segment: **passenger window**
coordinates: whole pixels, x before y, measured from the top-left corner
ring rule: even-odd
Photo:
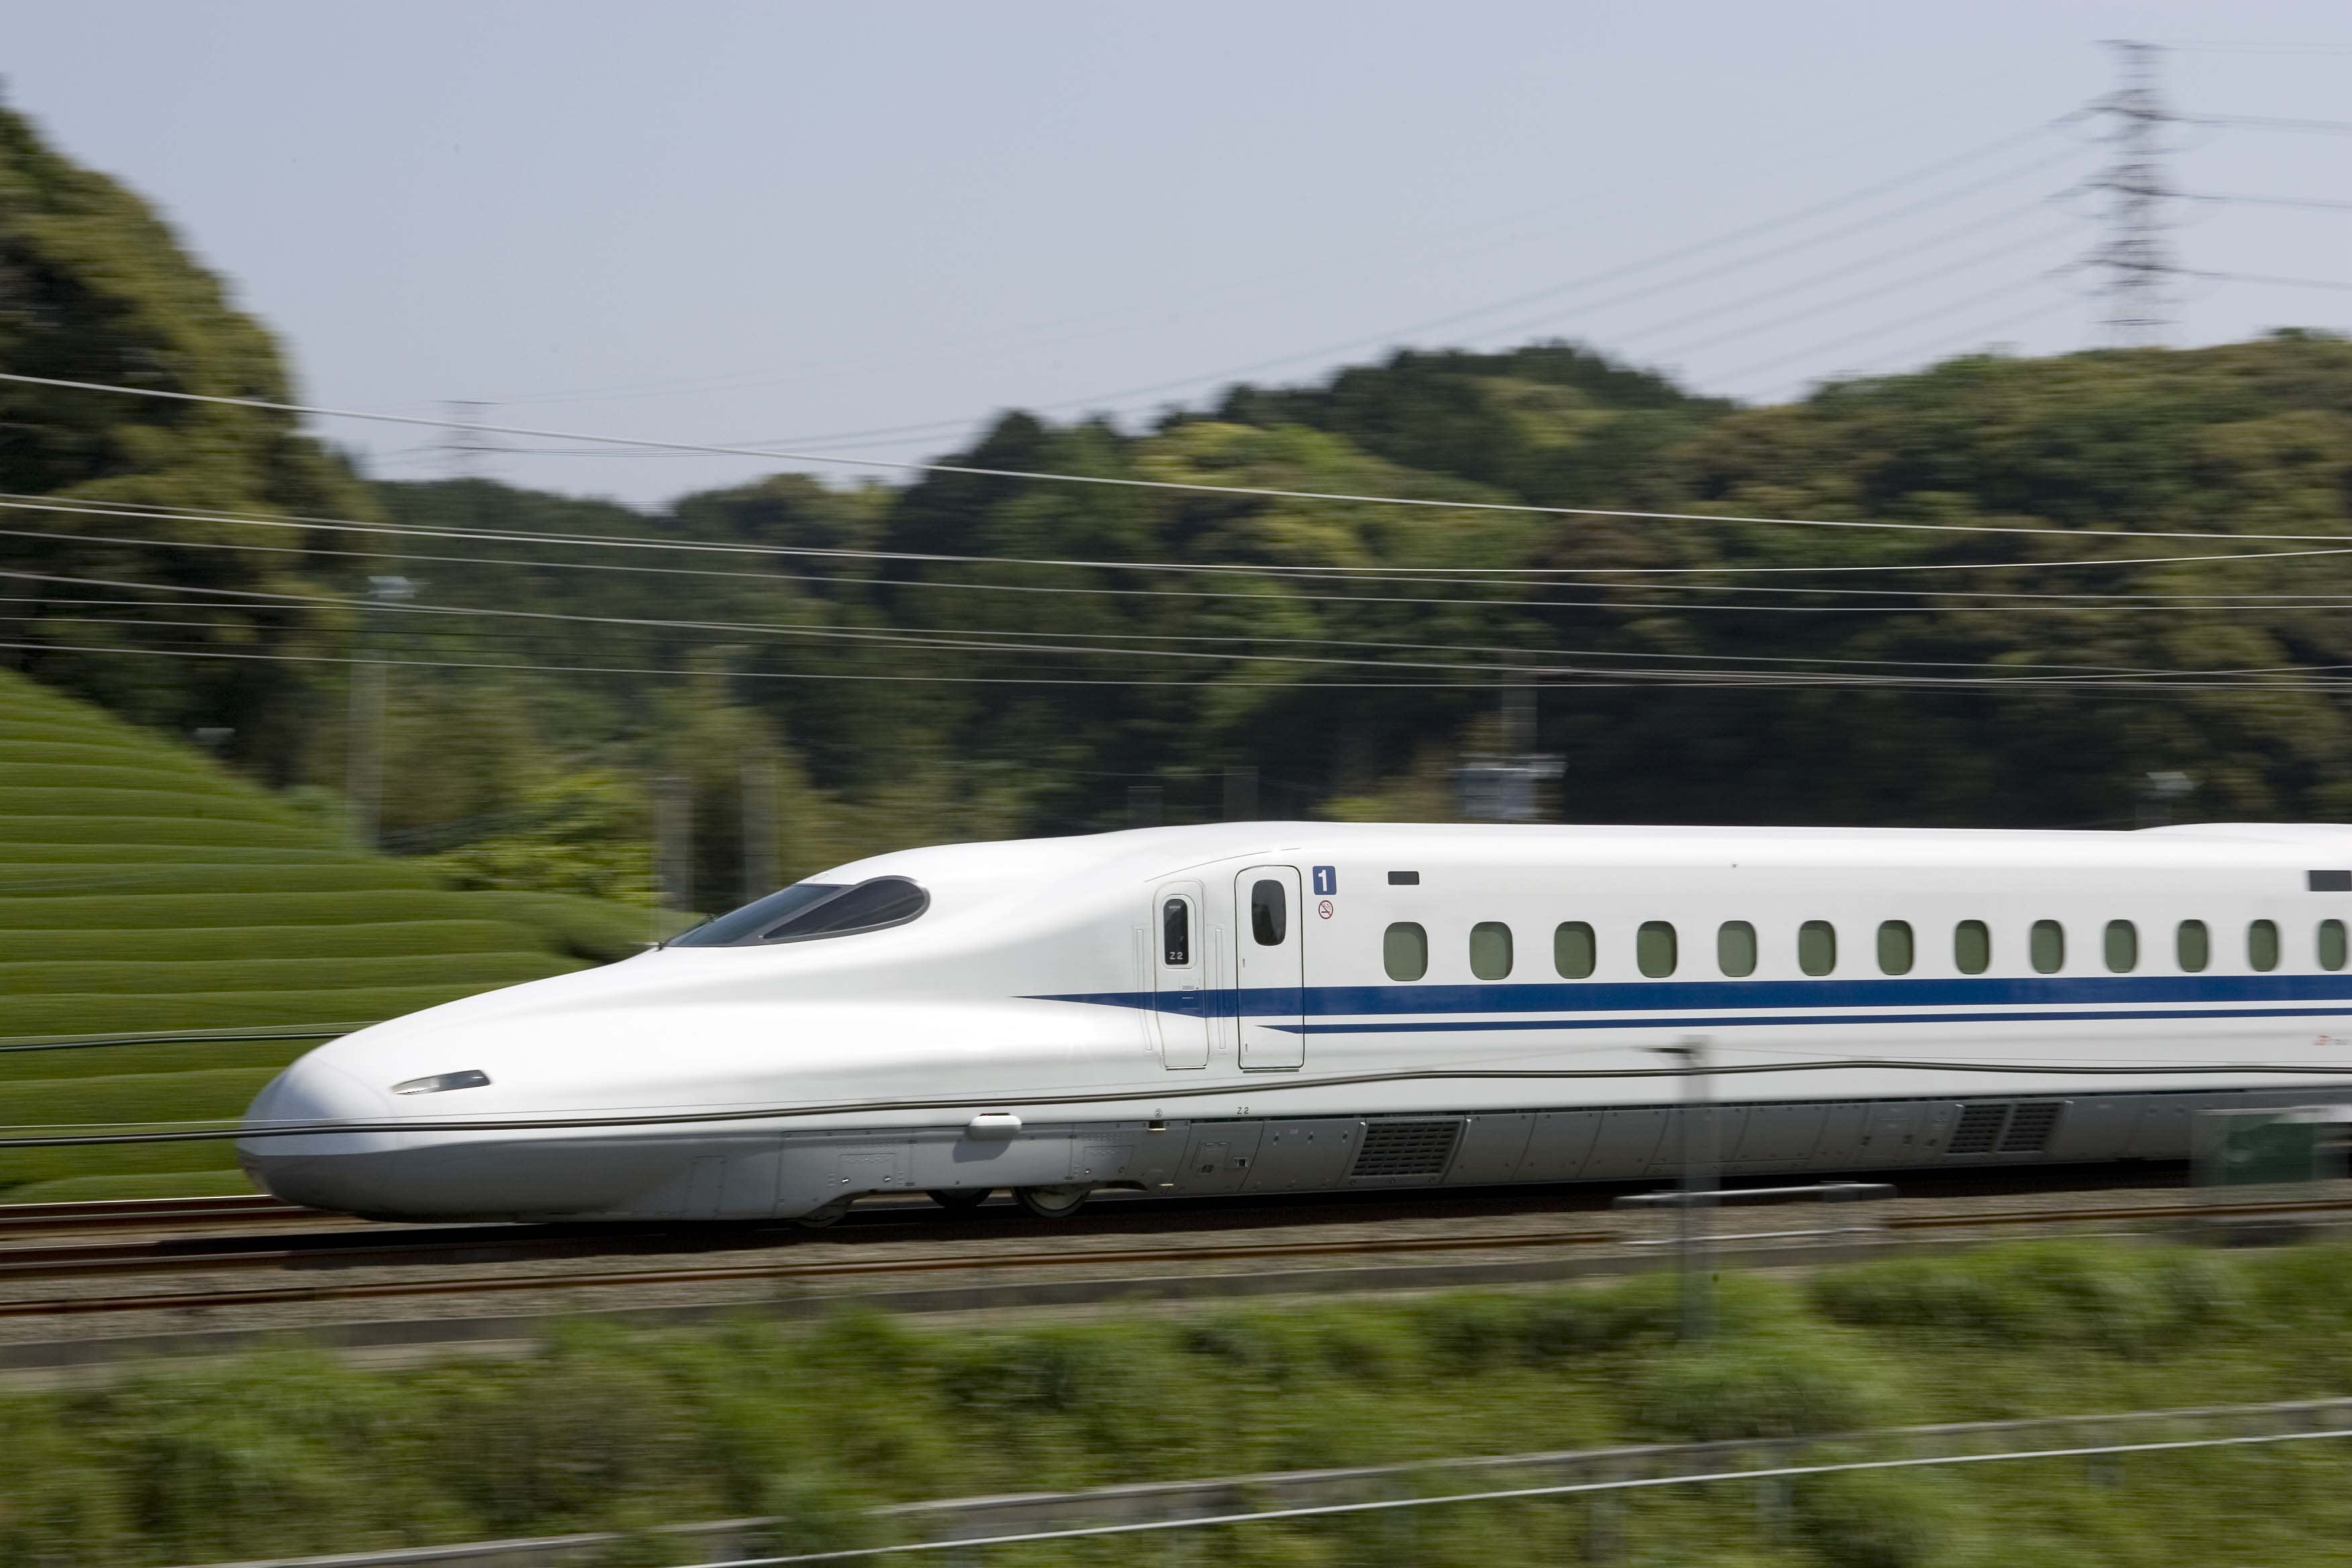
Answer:
[[[1989,928],[1985,921],[1970,920],[1958,922],[1954,930],[1954,953],[1956,967],[1965,974],[1981,974],[1990,966],[1990,942]]]
[[[1877,935],[1877,955],[1879,966],[1884,973],[1896,975],[1907,973],[1915,963],[1915,945],[1913,931],[1907,921],[1889,921],[1881,923]]]
[[[1402,982],[1419,981],[1426,974],[1428,964],[1428,943],[1424,927],[1414,922],[1397,922],[1387,926],[1383,941],[1383,960],[1385,972],[1391,980]]]
[[[1758,960],[1758,942],[1753,924],[1746,921],[1729,921],[1720,925],[1718,932],[1718,963],[1721,972],[1727,976],[1743,977],[1754,973]]]
[[[2113,973],[2129,973],[2137,967],[2138,953],[2137,931],[2132,921],[2122,920],[2108,921],[2105,932],[2104,955],[2106,967]]]
[[[2063,967],[2064,961],[2064,932],[2060,923],[2050,919],[2034,921],[2030,932],[2030,958],[2034,971],[2043,973],[2055,973]]]
[[[2342,921],[2330,919],[2320,922],[2317,932],[2317,956],[2320,968],[2332,972],[2344,970],[2347,958],[2347,927]]]
[[[1671,923],[1663,921],[1646,921],[1638,929],[1636,949],[1637,965],[1643,975],[1654,978],[1672,975],[1677,965],[1677,942],[1675,931]]]
[[[1590,977],[1595,971],[1597,961],[1596,941],[1593,928],[1586,921],[1561,922],[1556,929],[1554,942],[1555,969],[1562,978],[1580,979]]]
[[[1816,976],[1828,974],[1834,969],[1836,959],[1836,941],[1834,928],[1828,921],[1811,921],[1801,924],[1798,943],[1799,964],[1804,973]]]
[[[2247,954],[2250,967],[2258,972],[2269,972],[2276,968],[2279,958],[2279,939],[2275,922],[2266,920],[2259,920],[2250,923],[2247,933]]]
[[[2210,936],[2206,924],[2201,921],[2189,920],[2179,922],[2177,932],[2177,956],[2179,968],[2186,973],[2200,973],[2207,968],[2210,961]]]
[[[1280,946],[1285,940],[1286,928],[1286,899],[1284,885],[1274,879],[1260,879],[1253,885],[1251,900],[1252,927],[1255,942],[1263,946]]]
[[[1513,963],[1512,935],[1507,923],[1486,921],[1474,925],[1469,939],[1469,959],[1474,976],[1482,980],[1501,980],[1510,973]]]
[[[1170,898],[1163,903],[1163,963],[1170,968],[1190,967],[1190,905],[1182,898]]]

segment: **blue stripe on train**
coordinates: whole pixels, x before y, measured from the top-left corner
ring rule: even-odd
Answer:
[[[1282,1031],[1307,1034],[1429,1033],[1651,1027],[1696,1028],[1778,1026],[1928,1024],[2046,1021],[2102,1021],[2158,1019],[2345,1017],[2352,1015],[2352,1001],[2334,1006],[2289,1008],[2188,1008],[1939,1013],[1807,1014],[1785,1012],[1744,1015],[1628,1016],[1345,1023],[1283,1023],[1265,1026]]]
[[[2021,1016],[2084,1016],[2039,1010],[2058,1007],[2237,1003],[2352,1003],[2352,973],[2129,976],[2062,976],[1779,981],[1688,981],[1277,987],[1161,994],[1133,991],[1055,994],[1028,998],[1164,1011],[1187,1016],[1313,1018],[1517,1013],[1629,1013],[1846,1008],[2006,1007],[2036,1009]],[[1545,1020],[1527,1027],[1570,1026]]]

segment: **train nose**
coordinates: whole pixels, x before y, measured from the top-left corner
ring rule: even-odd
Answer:
[[[373,1194],[354,1188],[352,1156],[388,1152],[398,1147],[399,1135],[390,1131],[328,1131],[257,1136],[256,1130],[266,1127],[380,1121],[395,1114],[391,1095],[312,1053],[293,1064],[264,1088],[246,1114],[247,1135],[236,1143],[239,1163],[252,1181],[280,1199],[304,1205],[348,1212],[364,1209]]]

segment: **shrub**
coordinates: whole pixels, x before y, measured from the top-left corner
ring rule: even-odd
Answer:
[[[2176,1343],[2242,1313],[2243,1306],[2228,1264],[2211,1254],[2182,1248],[2157,1251],[2049,1241],[1958,1258],[1875,1264],[1823,1274],[1812,1287],[1813,1299],[1825,1316],[1853,1325],[1920,1329],[2012,1342],[2078,1343],[2117,1352]]]

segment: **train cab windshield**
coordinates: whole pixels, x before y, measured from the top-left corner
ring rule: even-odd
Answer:
[[[673,939],[669,946],[751,946],[854,934],[908,923],[928,910],[930,895],[918,884],[904,877],[882,877],[854,884],[806,882],[793,885],[707,922]]]

